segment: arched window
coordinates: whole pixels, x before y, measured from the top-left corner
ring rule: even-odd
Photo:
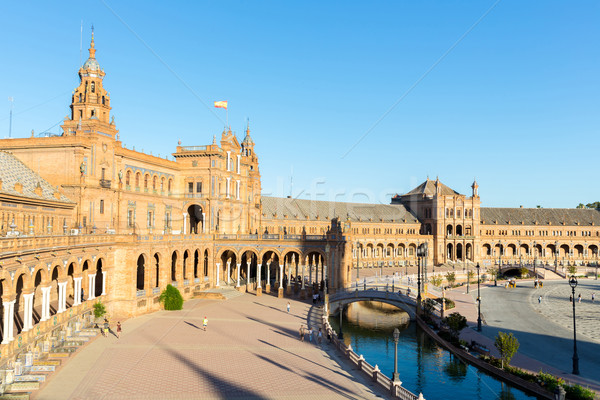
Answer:
[[[152,186],[153,190],[156,190],[157,182],[157,178],[155,175],[153,178]]]
[[[136,175],[136,183],[135,181],[136,188],[139,188],[140,184],[140,175],[139,171]]]
[[[148,180],[149,176],[147,175],[145,175],[144,178],[144,188],[147,189],[148,189]]]
[[[79,93],[79,100],[80,104],[82,101],[82,95],[83,94]]]
[[[95,93],[95,82],[92,82],[91,85],[91,92],[94,93]]]
[[[105,105],[105,96],[102,96],[102,105]]]
[[[165,179],[163,178],[165,177],[161,178],[160,188],[161,192],[164,191],[164,185]]]
[[[131,173],[131,171],[127,171],[126,174],[126,185],[130,185]]]
[[[172,190],[172,179],[169,179],[168,184],[168,192],[171,192]]]

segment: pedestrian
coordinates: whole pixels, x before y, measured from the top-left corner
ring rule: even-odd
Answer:
[[[542,298],[541,294],[538,298],[538,303],[541,303],[542,299]]]
[[[308,331],[309,341],[312,342],[313,335],[313,331],[312,328],[309,327]]]
[[[120,336],[122,329],[120,322],[117,322],[117,329],[116,327],[117,334],[117,338],[120,338]]]
[[[301,341],[303,342],[304,340],[304,328],[302,324],[299,329],[299,336]]]
[[[109,323],[107,319],[105,317],[104,322],[104,335],[105,337],[108,336],[109,330]]]
[[[207,329],[208,320],[206,316],[205,316],[203,320],[203,328],[205,332]]]
[[[579,293],[578,298],[578,303],[581,303],[582,298],[581,293]]]
[[[591,298],[593,303],[594,301],[595,303],[595,293],[592,293]]]
[[[84,296],[84,290],[85,289],[81,288],[81,302],[84,302],[85,301]]]
[[[291,306],[289,300],[287,303],[287,312],[289,313],[290,312],[290,308]]]
[[[317,341],[320,346],[322,342],[322,328],[319,328],[319,329],[317,337]]]
[[[573,295],[570,295],[570,301],[572,304],[573,300]]]

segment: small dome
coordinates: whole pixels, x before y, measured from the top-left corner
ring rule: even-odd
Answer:
[[[100,68],[99,64],[95,58],[88,58],[84,64],[83,65],[83,69],[92,70],[96,71],[100,70]]]

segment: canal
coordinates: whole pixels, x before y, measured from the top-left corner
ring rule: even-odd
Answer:
[[[345,312],[343,318],[343,334],[346,345],[350,344],[355,352],[362,355],[369,364],[378,366],[381,371],[391,378],[394,370],[394,345],[392,334],[394,328],[399,327],[400,337],[398,345],[398,373],[403,386],[415,394],[422,392],[426,400],[462,399],[479,400],[497,399],[508,400],[535,399],[536,397],[527,394],[463,362],[446,350],[439,346],[422,331],[414,322],[410,322],[407,314],[393,307],[374,302],[350,303]],[[339,315],[330,317],[330,323],[333,329],[339,332]]]

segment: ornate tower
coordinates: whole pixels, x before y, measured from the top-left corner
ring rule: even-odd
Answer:
[[[97,132],[114,138],[118,131],[115,128],[114,119],[110,122],[110,95],[103,87],[103,80],[105,73],[100,67],[95,55],[96,50],[94,40],[94,34],[92,29],[91,43],[89,50],[89,57],[81,67],[78,72],[80,83],[73,93],[71,106],[71,115],[66,117],[63,126],[62,124],[63,135],[79,135],[85,133]]]

